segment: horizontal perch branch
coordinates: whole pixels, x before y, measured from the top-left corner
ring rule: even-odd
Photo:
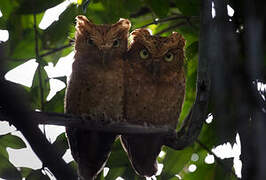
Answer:
[[[187,134],[179,135],[186,132],[181,129],[182,132],[177,132],[173,129],[168,128],[164,127],[154,127],[138,125],[135,125],[124,122],[105,121],[99,120],[94,120],[88,117],[83,117],[67,114],[58,113],[50,112],[38,112],[34,111],[29,113],[31,115],[31,119],[34,119],[35,123],[40,124],[58,125],[61,126],[73,127],[91,130],[95,131],[110,132],[120,134],[159,134],[166,137],[166,141],[165,145],[166,145],[175,149],[178,150],[182,149],[187,146],[191,144],[191,136],[194,137],[192,134],[186,135]],[[10,117],[6,116],[4,111],[0,107],[0,120],[5,120],[10,121]],[[188,118],[191,118],[191,112],[188,116]],[[201,127],[200,125],[198,131],[200,131]],[[186,126],[185,124],[182,126]]]
[[[137,125],[129,124],[125,122],[116,122],[110,121],[94,120],[87,117],[81,117],[68,114],[55,113],[39,112],[30,112],[32,119],[38,124],[44,124],[64,126],[80,128],[96,131],[110,132],[120,134],[158,134],[166,137],[166,142],[169,142],[170,138],[172,140],[172,144],[166,143],[164,144],[178,150],[182,149],[188,145],[184,143],[189,141],[186,139],[178,139],[181,138],[188,138],[186,137],[178,137],[176,131],[172,129],[164,127],[152,127]],[[5,120],[10,121],[10,117],[6,116],[4,111],[0,109],[0,120]]]

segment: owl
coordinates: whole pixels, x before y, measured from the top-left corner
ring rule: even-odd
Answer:
[[[125,19],[120,19],[117,23],[110,25],[96,25],[91,22],[84,16],[81,15],[76,17],[75,50],[74,61],[72,65],[72,73],[69,80],[66,92],[65,101],[65,112],[76,115],[88,117],[98,120],[121,121],[123,117],[124,73],[124,57],[128,47],[128,33],[131,25],[129,20]],[[69,127],[66,131],[71,151],[74,159],[78,165],[78,174],[82,180],[90,180],[95,178],[103,168],[109,156],[112,145],[116,138],[117,134],[99,132]]]
[[[125,104],[124,110],[125,120],[129,123],[142,125],[150,127],[165,127],[175,129],[177,125],[185,94],[185,75],[183,66],[184,60],[184,53],[185,39],[178,33],[174,32],[168,37],[152,36],[147,29],[137,29],[131,33],[132,42],[129,47],[125,64]],[[133,135],[125,134],[121,136],[121,142],[124,148],[127,153],[131,163],[136,172],[140,175],[149,177],[153,175],[157,172],[157,164],[156,159],[160,152],[163,144],[163,137],[156,135]]]

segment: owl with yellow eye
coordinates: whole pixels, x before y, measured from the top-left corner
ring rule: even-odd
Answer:
[[[131,33],[131,37],[132,41],[127,54],[127,60],[125,63],[124,74],[125,86],[124,103],[124,118],[128,123],[148,126],[153,127],[165,127],[175,129],[177,125],[185,94],[185,76],[183,64],[184,64],[184,52],[185,40],[180,34],[175,32],[168,37],[152,36],[147,29],[137,29]],[[156,159],[160,152],[163,144],[163,137],[156,135],[151,135],[130,134],[121,136],[121,141],[133,167],[139,175],[149,177],[156,174],[157,170],[157,163]]]

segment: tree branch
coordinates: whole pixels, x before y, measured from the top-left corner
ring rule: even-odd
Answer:
[[[265,37],[265,3],[261,3],[264,1],[250,1],[246,0],[243,2],[244,30],[244,36],[243,40],[245,51],[244,53],[246,57],[245,63],[243,69],[245,69],[245,73],[247,74],[247,78],[242,80],[245,86],[243,89],[246,91],[248,102],[246,106],[249,112],[249,116],[247,120],[239,119],[239,129],[241,141],[243,145],[241,149],[241,161],[243,162],[242,177],[243,180],[256,179],[266,179],[266,173],[265,169],[263,165],[266,159],[265,151],[266,145],[265,138],[266,130],[265,114],[262,109],[264,105],[265,108],[265,102],[262,101],[257,88],[257,81],[263,79],[263,72],[265,72],[265,68],[264,64],[265,58],[265,52],[263,40]],[[243,129],[245,128],[249,129],[248,132]]]
[[[172,129],[166,128],[151,127],[147,127],[139,125],[135,125],[124,122],[119,122],[105,121],[97,119],[92,119],[89,117],[81,116],[77,116],[69,114],[65,114],[50,112],[39,112],[33,111],[31,112],[30,113],[31,117],[36,123],[41,124],[58,125],[60,126],[73,127],[95,131],[110,132],[120,134],[160,134],[164,135],[171,134],[176,130]],[[0,121],[3,120],[11,121],[11,118],[8,116],[4,114],[6,114],[4,110],[0,108]]]
[[[197,78],[197,93],[195,102],[187,117],[185,119],[180,130],[176,133],[176,139],[171,136],[166,140],[166,144],[171,147],[175,149],[182,149],[187,146],[193,143],[197,138],[200,133],[203,123],[207,116],[207,111],[209,95],[211,80],[210,82],[209,64],[210,58],[211,60],[209,49],[211,45],[209,34],[211,30],[211,19],[212,21],[211,12],[211,6],[212,0],[202,0],[201,14],[199,46],[199,56]],[[178,142],[175,140],[178,139]]]
[[[105,121],[98,119],[92,119],[86,116],[79,116],[68,114],[57,113],[51,112],[39,112],[33,111],[28,114],[32,117],[29,119],[34,119],[34,122],[38,124],[43,124],[56,125],[70,127],[74,127],[83,129],[87,129],[93,131],[109,132],[119,134],[153,134],[160,135],[165,137],[166,141],[165,145],[173,148],[179,150],[190,145],[191,141],[189,136],[178,136],[181,132],[176,133],[175,129],[166,128],[162,127],[154,127],[130,124],[126,122]],[[0,107],[0,121],[4,120],[12,122],[12,117],[6,115],[6,111]],[[169,144],[169,139],[173,140]],[[184,121],[187,122],[189,121]]]

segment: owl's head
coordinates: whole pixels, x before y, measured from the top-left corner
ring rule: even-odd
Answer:
[[[87,61],[97,61],[99,63],[107,63],[117,57],[121,58],[127,50],[128,43],[127,38],[128,40],[128,32],[131,26],[130,20],[124,19],[120,19],[117,23],[113,24],[103,25],[97,25],[89,21],[85,16],[80,15],[76,17],[77,24],[76,22],[75,45],[75,49],[78,54],[84,57],[89,57]]]
[[[177,32],[173,32],[170,36],[166,37],[155,36],[151,35],[147,29],[135,29],[131,34],[131,39],[134,39],[130,45],[128,53],[128,62],[131,63],[139,64],[146,69],[149,74],[156,79],[164,77],[166,78],[174,72],[178,72],[182,69],[184,61],[184,51],[185,41],[183,37]]]

